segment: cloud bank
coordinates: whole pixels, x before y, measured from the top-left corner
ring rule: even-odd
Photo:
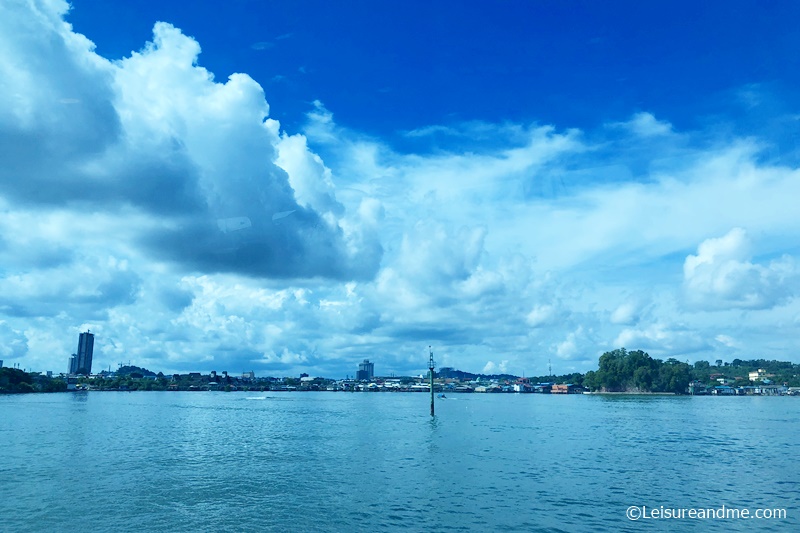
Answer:
[[[422,148],[412,152],[341,126],[321,101],[312,104],[304,130],[287,133],[272,117],[264,89],[247,74],[237,73],[221,83],[201,65],[201,44],[167,22],[156,22],[151,40],[121,59],[99,57],[91,41],[70,28],[66,2],[9,2],[0,6],[0,243],[0,341],[2,358],[40,370],[63,370],[81,329],[96,332],[98,367],[130,361],[157,371],[224,370],[280,375],[304,372],[335,377],[352,374],[361,358],[374,360],[377,373],[418,373],[426,366],[428,345],[433,345],[438,363],[467,370],[544,374],[551,359],[554,373],[591,370],[603,351],[623,346],[662,357],[697,358],[770,357],[797,360],[799,311],[796,237],[800,232],[794,199],[800,197],[800,170],[762,156],[768,140],[721,136],[712,131],[684,131],[652,113],[638,111],[590,131],[552,125],[473,122],[425,125],[399,135]]]
[[[334,197],[327,170],[298,137],[281,136],[278,123],[268,118],[269,107],[260,86],[245,74],[234,74],[224,83],[215,82],[213,75],[198,65],[199,44],[168,23],[156,23],[152,41],[131,56],[112,62],[95,55],[91,41],[73,32],[62,19],[67,4],[12,5],[5,18],[3,75],[11,80],[4,87],[4,99],[15,104],[7,108],[0,125],[4,165],[0,177],[0,191],[8,201],[40,209],[63,209],[111,213],[123,207],[149,217],[132,238],[148,253],[199,272],[230,272],[259,277],[321,277],[341,279],[372,277],[380,261],[381,248],[357,223],[339,224],[345,213]],[[250,222],[236,231],[220,231],[219,221],[238,217]],[[277,222],[275,213],[293,213]],[[315,161],[319,168],[308,168],[307,160]]]

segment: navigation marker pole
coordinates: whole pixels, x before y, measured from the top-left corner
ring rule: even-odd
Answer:
[[[430,411],[430,415],[434,417],[434,371],[435,365],[431,346],[429,346],[429,350],[430,354],[429,359],[429,365],[428,365],[430,376],[430,392],[431,396]]]

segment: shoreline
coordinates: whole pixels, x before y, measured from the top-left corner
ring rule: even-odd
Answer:
[[[608,392],[595,391],[591,392],[583,392],[583,394],[588,395],[613,395],[617,396],[621,395],[630,396],[676,396],[677,394],[673,392]]]

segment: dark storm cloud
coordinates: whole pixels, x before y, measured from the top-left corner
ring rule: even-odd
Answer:
[[[119,271],[107,270],[94,276],[91,269],[79,268],[78,262],[55,269],[41,271],[35,275],[23,275],[10,278],[0,278],[0,309],[6,316],[25,317],[52,317],[64,312],[75,313],[86,318],[105,317],[108,309],[121,305],[126,305],[134,303],[141,284],[141,278],[132,271]]]
[[[0,91],[3,104],[0,110],[0,193],[18,202],[51,202],[57,198],[73,197],[80,194],[80,179],[71,169],[91,160],[116,141],[121,133],[119,117],[113,105],[112,70],[98,61],[92,61],[89,51],[91,44],[81,36],[63,31],[62,22],[53,20],[51,13],[26,13],[22,10],[5,10],[4,17],[11,17],[0,36],[0,76],[3,80]]]
[[[191,305],[194,296],[192,292],[172,287],[164,287],[159,292],[159,302],[172,312],[179,313],[184,309]]]
[[[212,74],[196,64],[200,45],[169,24],[156,23],[153,43],[115,64],[95,55],[92,43],[71,31],[58,14],[41,11],[42,7],[31,5],[32,14],[21,8],[8,13],[19,19],[3,25],[12,32],[0,36],[0,74],[6,82],[0,86],[0,97],[12,104],[0,109],[0,196],[16,209],[57,207],[79,213],[136,214],[128,229],[130,244],[144,244],[138,252],[168,259],[180,268],[194,272],[226,272],[258,277],[360,279],[375,275],[382,251],[378,242],[353,243],[339,225],[345,211],[334,200],[323,206],[300,202],[287,173],[275,164],[277,144],[282,140],[278,124],[267,120],[268,107],[261,87],[246,75],[233,74],[226,84],[214,82]],[[248,221],[234,232],[220,221],[232,218]],[[300,180],[313,191],[315,177]]]
[[[248,227],[227,232],[220,229],[218,221],[207,219],[188,219],[177,230],[152,233],[143,238],[143,243],[156,254],[181,264],[185,268],[196,271],[238,273],[253,277],[270,277],[289,278],[322,277],[337,279],[364,278],[372,277],[377,268],[381,253],[365,256],[361,262],[348,259],[341,230],[328,226],[315,212],[296,207],[295,213],[278,223],[262,213],[245,218],[251,222]]]

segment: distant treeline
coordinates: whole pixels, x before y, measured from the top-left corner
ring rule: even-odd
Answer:
[[[65,380],[58,378],[53,378],[38,374],[25,372],[21,369],[2,367],[0,370],[0,393],[19,393],[42,392],[61,392],[67,390],[67,384]]]
[[[749,373],[761,369],[772,383],[800,386],[800,364],[783,361],[759,359],[735,359],[731,362],[716,361],[714,365],[706,361],[697,361],[694,366],[671,357],[665,361],[653,358],[642,350],[627,351],[624,347],[603,354],[599,359],[598,370],[582,373],[528,377],[531,383],[571,383],[593,391],[612,392],[639,392],[686,393],[690,382],[697,381],[710,386],[719,385],[718,379],[723,378],[733,386],[750,386]],[[518,379],[511,375],[490,376],[449,369],[446,376],[463,380],[486,379]]]
[[[115,373],[116,375],[121,376],[130,376],[134,378],[152,377],[156,377],[158,375],[156,373],[144,368],[142,368],[137,366],[125,365],[120,367]]]
[[[484,374],[472,373],[450,368],[448,368],[435,373],[435,377],[456,379],[460,381],[473,381],[477,379],[488,380],[509,380],[511,379],[516,380],[518,377],[510,374]]]
[[[614,392],[668,392],[682,394],[686,392],[691,381],[698,381],[706,385],[719,385],[720,378],[735,387],[750,385],[749,373],[762,369],[764,378],[774,383],[800,387],[800,364],[782,361],[758,359],[745,360],[735,359],[729,363],[719,360],[713,365],[707,361],[699,361],[691,365],[673,358],[661,361],[640,350],[631,351],[621,348],[603,354],[599,359],[598,369],[584,374],[576,373],[553,376],[536,376],[527,378],[531,383],[571,383],[593,391]],[[179,390],[190,389],[192,385],[206,385],[212,377],[196,375],[168,376],[135,366],[121,366],[115,374],[103,374],[92,380],[81,378],[80,383],[90,383],[94,387],[105,390],[166,390],[177,383]],[[59,377],[49,377],[35,373],[27,373],[19,369],[0,367],[0,393],[47,392],[65,391],[67,387],[65,380]],[[463,381],[483,380],[514,381],[519,377],[509,374],[497,374],[491,375],[470,373],[451,368],[443,368],[437,377],[456,379]],[[239,380],[226,374],[213,378],[222,387],[239,384]],[[324,385],[334,380],[318,378],[313,381],[317,390],[324,390]],[[283,378],[284,385],[301,386],[300,378]],[[407,377],[401,380],[411,382],[415,378]]]
[[[692,365],[670,358],[665,361],[654,359],[648,354],[640,350],[631,351],[621,348],[604,354],[600,357],[598,371],[588,371],[583,378],[583,386],[595,391],[618,392],[669,392],[681,394],[686,392],[691,381],[698,381],[707,385],[719,385],[718,379],[722,379],[734,386],[750,386],[749,373],[758,370],[764,370],[767,379],[774,383],[800,387],[800,365],[789,362],[759,359],[747,360],[735,359],[730,363],[717,362],[712,366],[708,361],[699,361]]]

